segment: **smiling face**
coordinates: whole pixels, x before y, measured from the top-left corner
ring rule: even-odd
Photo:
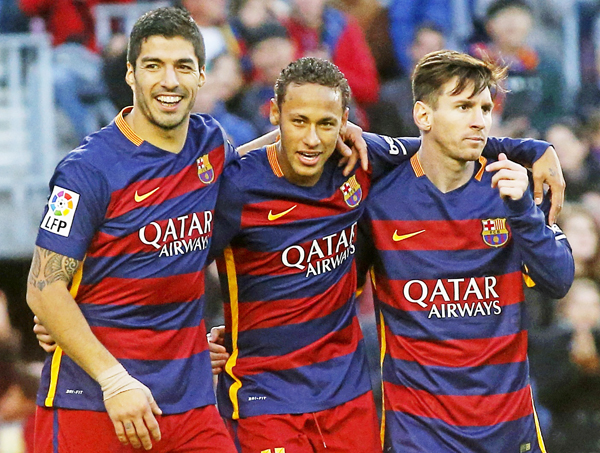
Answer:
[[[487,140],[492,121],[493,101],[488,87],[478,94],[473,94],[473,84],[469,84],[459,93],[453,93],[454,88],[458,85],[455,77],[443,85],[434,105],[429,105],[422,101],[416,102],[414,112],[415,122],[422,132],[424,144],[431,146],[450,158],[461,161],[473,161],[479,159]]]
[[[343,108],[342,97],[339,89],[311,83],[301,84],[292,83],[287,86],[286,92],[280,107],[272,99],[270,115],[272,124],[280,126],[281,139],[278,149],[278,160],[286,179],[295,184],[302,186],[311,186],[317,183],[323,171],[325,163],[334,152],[337,139],[341,130],[346,126],[348,111]]]
[[[139,55],[136,60],[135,68],[128,62],[126,80],[134,92],[134,110],[136,117],[144,131],[151,133],[161,133],[177,130],[187,131],[189,117],[198,89],[205,81],[204,68],[199,68],[198,61],[192,43],[181,37],[166,38],[162,36],[151,36],[142,43]]]

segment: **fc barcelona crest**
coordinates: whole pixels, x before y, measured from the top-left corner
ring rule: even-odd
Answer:
[[[506,244],[509,238],[509,232],[506,226],[506,218],[497,218],[495,219],[488,219],[482,220],[482,234],[483,240],[489,247],[500,247]]]
[[[213,182],[214,178],[214,170],[212,166],[209,161],[208,155],[205,155],[197,159],[198,171],[198,176],[201,182],[205,184],[209,184]]]
[[[345,202],[352,208],[356,207],[360,202],[362,198],[362,190],[360,185],[356,179],[356,176],[354,175],[347,180],[340,188],[340,189],[343,194]]]

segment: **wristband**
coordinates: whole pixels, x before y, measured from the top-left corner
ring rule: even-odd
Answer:
[[[150,405],[154,400],[149,388],[131,376],[121,364],[118,364],[99,374],[96,380],[100,385],[103,392],[103,399],[104,401],[126,391],[137,389],[142,390],[148,399]]]

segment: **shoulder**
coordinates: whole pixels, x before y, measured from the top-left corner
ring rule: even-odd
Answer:
[[[227,165],[223,173],[223,181],[240,187],[247,186],[264,184],[266,175],[272,173],[267,156],[266,148],[262,148],[253,150],[247,153],[243,156]]]

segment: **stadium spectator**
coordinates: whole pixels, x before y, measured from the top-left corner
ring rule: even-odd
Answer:
[[[496,0],[489,7],[486,14],[486,30],[491,41],[475,43],[471,48],[471,54],[481,58],[490,58],[498,63],[509,65],[509,71],[505,86],[508,91],[498,96],[494,112],[503,120],[497,124],[500,135],[513,136],[525,133],[530,136],[530,129],[544,130],[555,120],[563,114],[562,95],[562,78],[559,70],[551,59],[545,57],[542,53],[528,45],[527,39],[533,27],[533,19],[531,7],[523,0]]]
[[[545,434],[548,451],[554,453],[595,453],[600,451],[600,361],[600,293],[597,282],[586,278],[580,278],[575,280],[568,294],[559,302],[554,323],[547,331],[532,334],[530,351],[532,377],[536,379],[539,401],[552,412],[552,427]],[[569,240],[575,239],[572,235]]]
[[[214,58],[206,73],[206,82],[202,90],[198,92],[194,106],[193,111],[210,114],[222,125],[234,145],[238,146],[253,140],[258,137],[258,133],[251,122],[229,111],[226,104],[238,93],[242,86],[243,80],[239,59],[229,54],[225,53]]]
[[[102,78],[102,60],[98,54],[94,35],[95,21],[93,14],[93,8],[96,4],[121,2],[116,0],[90,0],[86,1],[74,0],[20,0],[20,7],[29,17],[37,16],[43,18],[47,31],[51,34],[54,47],[53,60],[53,80],[56,103],[66,115],[73,126],[76,144],[80,142],[84,137],[104,125],[114,117],[116,111],[108,99],[106,87]]]
[[[413,120],[413,107],[412,90],[410,74],[406,75],[402,74],[398,77],[382,84],[379,102],[368,109],[371,127],[373,132],[391,136],[419,136],[419,131]],[[409,50],[412,67],[423,57],[430,52],[445,49],[445,40],[441,29],[431,23],[420,26],[416,31]]]
[[[241,99],[238,114],[251,122],[259,134],[264,134],[274,129],[269,119],[270,100],[274,97],[273,87],[282,69],[286,67],[294,58],[294,47],[288,36],[286,29],[279,23],[269,22],[256,28],[247,31],[246,36],[250,58],[255,75],[254,79],[247,88]]]
[[[238,56],[240,53],[239,45],[230,24],[228,20],[228,9],[227,0],[181,0],[182,6],[187,9],[199,28],[204,38],[206,50],[206,64],[210,66],[212,59],[224,52],[228,52]]]
[[[296,49],[296,58],[304,56],[312,56],[328,59],[338,66],[345,75],[349,83],[355,100],[360,108],[377,101],[379,92],[379,82],[375,62],[365,39],[363,32],[357,22],[353,17],[334,8],[326,5],[326,0],[292,0],[292,12],[289,19],[285,22],[290,37]]]
[[[570,201],[580,201],[584,194],[591,191],[600,193],[600,162],[590,150],[590,140],[588,131],[575,120],[566,118],[551,125],[546,134],[546,140],[553,144],[560,159],[568,189],[566,193],[566,199]]]
[[[569,239],[571,245],[575,267],[575,276],[578,278],[590,278],[600,283],[600,228],[591,212],[583,206],[576,204],[567,204],[559,220],[559,224]]]

